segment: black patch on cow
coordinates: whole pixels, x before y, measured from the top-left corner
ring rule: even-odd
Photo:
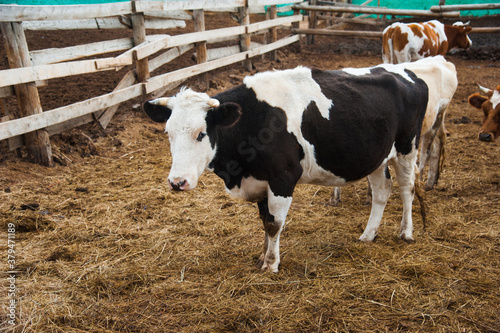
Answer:
[[[146,114],[154,121],[159,123],[163,123],[167,121],[171,115],[172,111],[172,110],[167,107],[166,106],[153,104],[148,101],[143,104],[143,109]]]
[[[304,112],[301,127],[304,138],[314,146],[317,163],[323,168],[348,181],[358,180],[370,174],[379,167],[395,145],[397,152],[405,155],[411,152],[413,139],[418,145],[420,132],[428,100],[428,88],[424,81],[419,79],[411,72],[406,71],[415,83],[411,83],[399,75],[387,71],[382,68],[374,68],[369,75],[355,76],[342,71],[330,71],[312,70],[313,78],[320,86],[324,95],[334,102],[330,110],[330,119],[324,119],[313,101]]]
[[[231,189],[241,185],[242,178],[251,176],[259,180],[268,181],[272,191],[276,195],[287,197],[293,195],[293,190],[302,173],[300,161],[305,156],[302,148],[293,134],[287,132],[286,125],[287,119],[283,110],[272,107],[264,102],[258,101],[254,91],[241,85],[213,97],[223,105],[227,103],[235,103],[241,107],[241,118],[231,127],[224,127],[219,125],[219,118],[207,113],[207,132],[212,146],[217,148],[215,157],[209,165],[219,177],[223,179],[227,188]]]

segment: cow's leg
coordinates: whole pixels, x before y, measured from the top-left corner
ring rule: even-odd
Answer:
[[[425,187],[425,190],[431,190],[437,183],[439,176],[440,170],[444,161],[444,150],[446,138],[446,133],[444,125],[444,118],[449,105],[447,104],[442,104],[438,107],[436,118],[431,128],[424,133],[421,139],[421,146],[419,172],[421,180],[422,178],[424,169],[426,164],[429,164],[428,176]]]
[[[292,201],[292,196],[284,197],[274,194],[271,189],[268,189],[268,199],[258,203],[261,218],[264,224],[265,234],[264,247],[263,252],[258,262],[258,266],[264,271],[278,272],[278,267],[280,262],[279,245],[280,235],[285,223],[286,216]]]
[[[374,172],[368,176],[369,182],[371,184],[372,194],[372,206],[370,216],[366,227],[363,233],[359,239],[361,241],[373,241],[377,234],[384,210],[392,189],[392,183],[389,171],[386,164],[383,164]]]
[[[372,190],[371,185],[369,180],[367,180],[367,194],[365,204],[367,205],[371,205],[372,201]]]
[[[420,153],[418,170],[419,170],[420,179],[422,179],[423,175],[423,171],[425,167],[428,163],[431,155],[431,151],[433,148],[433,142],[435,135],[436,134],[429,131],[428,131],[421,137],[420,146]]]
[[[399,235],[400,238],[406,241],[413,241],[412,204],[415,189],[414,188],[416,163],[417,157],[417,149],[412,149],[414,150],[407,155],[398,154],[396,162],[394,165],[399,186],[400,195],[403,203],[403,215]]]
[[[431,190],[437,184],[444,159],[444,153],[446,137],[444,126],[441,126],[436,136],[433,141],[432,146],[430,150],[429,163],[429,167],[428,176],[425,187],[425,191]]]
[[[264,239],[263,250],[261,255],[257,263],[257,267],[260,268],[263,266],[265,255],[267,253],[268,245],[268,226],[270,226],[273,222],[274,224],[274,216],[270,215],[268,205],[268,200],[266,197],[265,199],[259,202],[258,201],[259,215],[260,217],[263,222],[265,234]]]
[[[328,206],[338,206],[341,201],[341,188],[339,187],[333,187],[331,195],[329,200],[327,203]]]

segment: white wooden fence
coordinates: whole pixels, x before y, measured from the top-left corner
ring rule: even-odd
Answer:
[[[293,35],[277,40],[276,28],[298,22],[302,19],[301,14],[277,18],[277,5],[294,3],[289,0],[190,0],[186,1],[135,1],[93,5],[35,6],[0,5],[0,25],[9,62],[10,69],[0,70],[0,98],[17,95],[19,114],[15,116],[11,114],[3,116],[0,123],[0,140],[9,139],[9,148],[14,149],[26,145],[33,161],[52,166],[52,157],[49,135],[95,120],[105,128],[121,102],[140,97],[145,98],[153,94],[160,95],[167,90],[172,89],[190,77],[238,62],[244,62],[248,68],[249,59],[298,41],[299,35]],[[113,92],[51,110],[42,110],[37,87],[47,81],[56,78],[113,70],[133,65]],[[24,30],[90,29],[112,29],[133,28],[133,37],[54,49],[28,51]],[[205,31],[204,11],[238,12],[240,19],[240,26]],[[197,60],[196,65],[151,77],[151,72],[186,52],[196,48]],[[185,27],[185,20],[194,20],[195,32],[175,36],[163,35],[146,35],[146,29],[166,29],[174,27]],[[207,43],[214,43],[230,39],[240,40],[240,47],[225,50],[223,57],[207,53]],[[264,45],[251,43],[251,34],[270,32],[271,42]],[[264,13],[264,6],[270,6],[268,20],[250,24],[249,13]],[[119,56],[87,60],[77,60],[86,57],[107,54],[113,52],[122,52]],[[281,10],[291,10],[285,7]]]

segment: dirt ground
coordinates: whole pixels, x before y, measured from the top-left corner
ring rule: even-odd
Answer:
[[[418,201],[414,203],[415,242],[409,244],[396,239],[402,208],[396,185],[385,212],[377,240],[369,244],[358,242],[369,215],[369,207],[364,205],[366,181],[343,189],[343,201],[339,207],[326,206],[331,188],[301,185],[296,190],[281,242],[281,262],[279,274],[260,273],[255,267],[262,246],[263,232],[256,205],[234,199],[225,193],[222,180],[207,172],[201,177],[198,189],[183,194],[169,191],[166,179],[171,161],[168,142],[161,125],[152,123],[134,105],[140,101],[124,103],[105,131],[92,124],[51,137],[57,164],[51,169],[27,162],[24,152],[8,152],[5,142],[0,142],[0,271],[17,270],[14,281],[3,275],[0,296],[0,329],[22,332],[470,332],[500,332],[500,177],[499,142],[485,143],[477,140],[482,114],[467,104],[467,96],[478,91],[477,84],[492,88],[500,83],[500,34],[472,34],[473,48],[446,56],[457,67],[459,86],[446,119],[448,134],[446,163],[437,187],[426,193],[429,223],[424,231]],[[317,37],[315,45],[293,45],[278,51],[279,60],[253,58],[254,72],[290,68],[301,65],[327,69],[372,66],[381,62],[381,40]],[[125,70],[54,80],[39,90],[44,111],[111,91],[124,74]],[[31,50],[80,44],[132,35],[130,31],[30,32],[27,37]],[[209,73],[209,95],[239,84],[248,73],[238,64]],[[235,24],[226,13],[207,18],[207,29]],[[166,71],[193,63],[189,54],[158,71]],[[498,26],[499,17],[470,23],[474,26]],[[9,324],[9,300],[15,299],[15,326]],[[15,235],[15,246],[8,247],[8,234]],[[200,88],[198,79],[187,81],[189,87]],[[8,254],[15,255],[15,263],[8,261]],[[6,100],[7,108],[16,101]]]

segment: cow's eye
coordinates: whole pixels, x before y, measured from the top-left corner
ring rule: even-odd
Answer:
[[[196,140],[200,142],[203,140],[203,139],[207,134],[208,133],[200,132]]]

